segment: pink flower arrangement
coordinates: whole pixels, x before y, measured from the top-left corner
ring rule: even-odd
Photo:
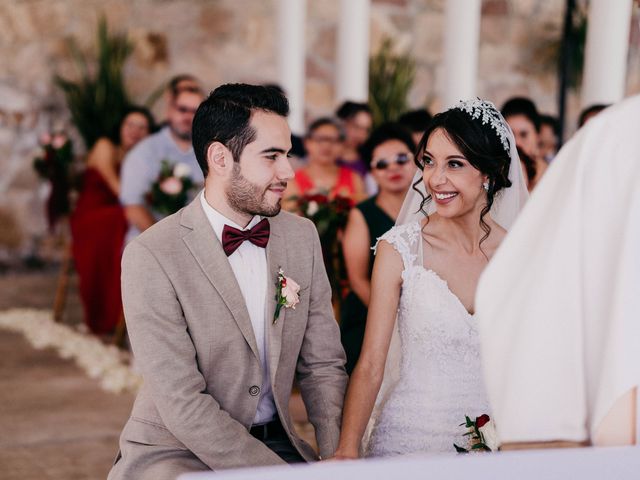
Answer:
[[[147,202],[152,209],[162,214],[167,215],[173,214],[186,205],[189,200],[189,193],[194,188],[194,184],[189,176],[190,172],[189,166],[181,163],[173,166],[166,160],[163,160],[158,178],[152,185],[150,190],[146,195]]]

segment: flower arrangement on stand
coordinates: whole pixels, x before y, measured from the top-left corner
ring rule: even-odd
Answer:
[[[50,189],[46,207],[47,218],[50,230],[54,228],[60,218],[70,213],[71,209],[70,193],[75,183],[72,166],[74,160],[72,143],[65,133],[52,134],[47,132],[39,138],[40,148],[33,161],[33,167],[40,177],[50,183]]]
[[[152,209],[164,215],[171,215],[186,205],[190,198],[189,194],[195,186],[190,176],[191,170],[187,164],[179,163],[174,166],[166,160],[162,160],[161,169],[158,177],[152,185],[150,190],[146,196],[147,202]]]
[[[497,450],[499,445],[494,425],[488,414],[483,414],[474,420],[465,415],[465,422],[459,425],[466,427],[468,431],[462,435],[467,437],[468,444],[466,448],[453,443],[454,447],[458,453],[468,453],[471,451],[485,451],[489,452]]]
[[[341,244],[342,231],[346,225],[349,211],[353,206],[353,201],[346,197],[339,195],[331,197],[323,193],[301,195],[296,199],[298,211],[305,217],[311,220],[317,228],[321,244],[324,262],[331,285],[334,308],[338,319],[340,302],[348,288],[348,284]]]

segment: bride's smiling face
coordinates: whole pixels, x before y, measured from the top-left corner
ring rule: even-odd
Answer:
[[[439,128],[432,132],[419,161],[423,174],[423,180],[427,190],[435,204],[437,213],[442,217],[453,218],[478,212],[487,201],[487,196],[482,184],[488,181],[488,177],[470,164],[461,151],[449,137],[443,129]]]

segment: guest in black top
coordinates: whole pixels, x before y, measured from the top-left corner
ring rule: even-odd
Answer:
[[[361,154],[379,188],[377,195],[359,204],[350,212],[343,239],[343,250],[350,287],[350,291],[341,306],[341,340],[347,356],[346,370],[350,375],[359,357],[364,334],[371,287],[370,282],[374,258],[372,248],[376,243],[378,238],[393,226],[416,171],[413,156],[415,145],[410,132],[398,124],[389,123],[382,125],[372,133],[361,149]]]

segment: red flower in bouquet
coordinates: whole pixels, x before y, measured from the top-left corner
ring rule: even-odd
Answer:
[[[150,190],[146,195],[147,202],[152,209],[164,215],[169,215],[174,213],[185,206],[189,200],[189,193],[194,188],[194,184],[190,177],[190,166],[180,163],[174,166],[170,164],[167,160],[163,160],[161,164],[161,169],[158,177],[152,185]]]
[[[347,283],[345,266],[340,245],[340,234],[346,225],[349,212],[353,205],[353,201],[346,197],[338,195],[331,197],[323,193],[314,193],[300,196],[296,199],[298,210],[303,216],[310,219],[315,225],[320,238],[325,266],[334,293],[340,298],[343,294]]]

